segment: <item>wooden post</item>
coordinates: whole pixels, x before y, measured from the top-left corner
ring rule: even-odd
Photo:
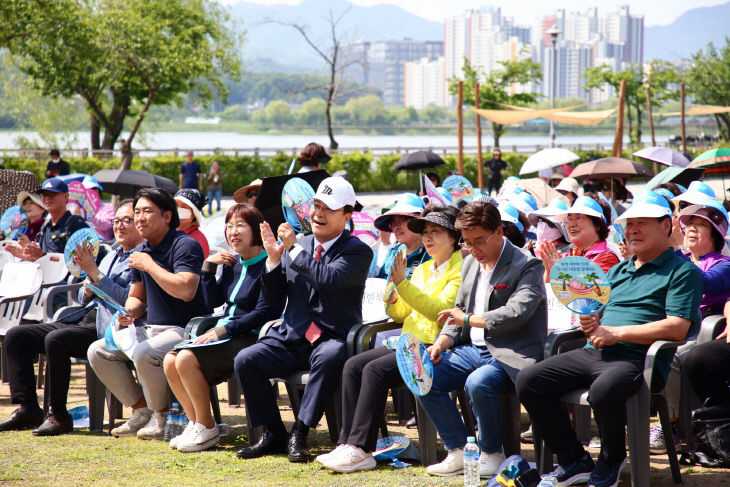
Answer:
[[[681,141],[682,153],[686,155],[687,149],[686,140],[685,107],[685,83],[680,83],[680,91],[681,113]]]
[[[622,80],[620,84],[618,98],[617,121],[616,132],[612,152],[612,157],[621,157],[622,151],[624,121],[624,107],[626,84],[626,80]]]
[[[650,130],[651,140],[651,146],[656,148],[655,130],[653,120],[653,115],[651,97],[650,87],[647,85],[646,87],[647,113]],[[653,169],[655,176],[658,172],[658,164],[654,160],[653,165]]]
[[[457,113],[457,130],[458,152],[457,156],[458,170],[459,174],[463,177],[464,173],[463,146],[463,81],[459,81],[458,84]]]
[[[476,126],[477,148],[477,163],[478,181],[477,185],[481,190],[484,186],[484,174],[482,152],[481,128],[480,117],[478,113],[476,113]],[[475,82],[474,89],[474,97],[475,101],[474,103],[476,109],[480,108],[479,91],[479,84]]]

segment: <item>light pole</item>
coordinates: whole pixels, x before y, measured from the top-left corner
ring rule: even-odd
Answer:
[[[556,87],[557,73],[557,59],[556,44],[560,31],[554,24],[547,32],[551,39],[552,46],[551,55],[552,59],[551,66],[551,82],[550,105],[551,109],[555,108]],[[555,140],[556,136],[555,131],[554,120],[549,121],[550,142],[550,146],[552,149],[555,145]]]

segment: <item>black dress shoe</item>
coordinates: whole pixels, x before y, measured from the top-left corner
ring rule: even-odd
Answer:
[[[43,421],[43,411],[39,408],[36,410],[30,410],[24,407],[19,407],[6,419],[0,423],[0,431],[21,430],[32,429],[38,427]]]
[[[415,429],[418,427],[416,418],[417,417],[413,416],[406,422],[406,428],[411,429]]]
[[[53,436],[71,432],[73,431],[73,420],[70,416],[59,418],[51,411],[44,422],[36,429],[31,432],[35,436]]]
[[[258,458],[264,455],[275,454],[281,454],[287,452],[286,439],[286,434],[276,434],[266,430],[256,443],[252,446],[240,449],[237,453],[237,457],[245,459],[254,458]]]
[[[307,435],[299,431],[295,431],[290,434],[288,445],[288,458],[290,462],[295,462],[297,463],[310,461],[310,452],[307,446]]]

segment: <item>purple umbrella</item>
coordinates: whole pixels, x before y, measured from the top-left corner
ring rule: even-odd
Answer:
[[[686,167],[690,161],[684,155],[677,151],[663,147],[647,147],[645,148],[633,153],[632,155],[645,159],[663,164],[672,167]]]

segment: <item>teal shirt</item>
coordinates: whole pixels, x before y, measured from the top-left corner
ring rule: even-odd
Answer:
[[[642,265],[638,270],[635,266],[635,256],[614,266],[608,273],[608,280],[611,285],[611,294],[601,320],[601,326],[613,327],[645,324],[665,319],[667,315],[688,319],[694,322],[700,320],[699,306],[703,291],[702,279],[695,265],[676,255],[672,249],[668,249],[655,259]],[[648,345],[621,342],[615,345],[604,347],[602,353],[603,357],[622,357],[643,362],[649,347]],[[657,367],[666,379],[674,353],[674,348],[659,351],[657,358]]]

